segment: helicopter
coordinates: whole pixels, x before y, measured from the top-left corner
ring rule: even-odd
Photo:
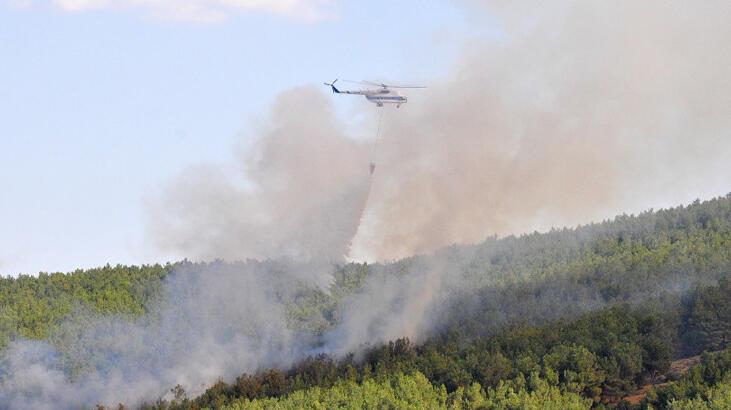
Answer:
[[[378,87],[380,87],[375,89],[357,90],[341,90],[335,87],[335,83],[339,80],[335,79],[332,83],[324,83],[324,85],[330,86],[333,93],[340,94],[361,95],[365,96],[368,101],[376,104],[377,107],[383,107],[383,104],[396,104],[396,108],[400,108],[401,104],[407,103],[408,100],[406,96],[402,96],[396,89],[419,88],[427,88],[423,86],[400,86],[390,85],[368,81],[360,81],[360,82],[344,80],[342,81]]]

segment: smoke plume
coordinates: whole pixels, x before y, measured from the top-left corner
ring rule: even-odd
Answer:
[[[334,119],[331,104],[323,94],[312,89],[300,88],[285,93],[275,102],[269,123],[260,130],[260,135],[251,151],[239,152],[241,175],[225,172],[224,167],[202,166],[187,171],[169,186],[161,198],[151,201],[151,233],[159,245],[193,258],[239,260],[253,257],[260,258],[288,257],[300,260],[342,261],[356,232],[369,188],[370,180],[367,168],[367,145],[345,137],[340,130],[344,127]]]
[[[454,242],[477,242],[490,235],[516,233],[586,222],[621,212],[690,200],[687,194],[712,196],[726,192],[731,166],[726,159],[731,155],[731,81],[726,70],[731,64],[731,27],[727,23],[731,7],[726,1],[712,1],[699,5],[681,1],[615,2],[564,2],[547,6],[524,7],[502,2],[467,4],[497,18],[500,39],[470,41],[446,79],[430,81],[428,90],[416,91],[401,109],[385,111],[373,188],[350,255],[358,259],[391,259],[431,251]],[[337,101],[305,87],[282,94],[258,139],[256,154],[239,155],[241,174],[235,178],[208,170],[193,170],[168,187],[166,195],[157,204],[150,230],[158,244],[192,258],[244,258],[283,255],[311,257],[321,252],[332,259],[346,253],[367,193],[368,141],[348,133],[331,108]],[[251,192],[234,186],[237,177],[252,182]],[[374,125],[377,119],[375,106],[362,102]]]
[[[22,409],[88,408],[99,403],[114,406],[118,403],[137,406],[143,400],[153,401],[168,394],[171,387],[180,384],[190,393],[199,394],[217,378],[231,379],[245,370],[251,371],[264,367],[283,367],[304,355],[310,347],[312,336],[296,330],[288,324],[285,302],[293,299],[295,293],[313,289],[312,284],[302,273],[310,270],[305,265],[293,270],[287,263],[271,263],[264,265],[252,262],[234,267],[221,263],[205,266],[184,265],[166,279],[159,305],[150,307],[150,314],[134,319],[115,316],[101,316],[80,307],[50,338],[51,344],[65,347],[57,353],[48,343],[19,341],[11,344],[0,367],[3,375],[0,387],[0,408]],[[75,373],[71,379],[67,373]]]

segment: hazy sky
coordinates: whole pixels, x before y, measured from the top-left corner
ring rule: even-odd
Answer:
[[[264,113],[279,92],[293,86],[318,83],[338,77],[359,80],[369,78],[421,81],[443,72],[463,42],[457,39],[469,34],[462,12],[443,2],[402,1],[336,2],[318,1],[135,1],[71,0],[42,1],[0,0],[0,274],[62,271],[105,264],[163,261],[175,256],[157,254],[144,240],[143,198],[192,163],[225,160],[231,146]]]
[[[184,252],[192,242],[222,237],[238,250],[241,240],[268,243],[266,238],[235,229],[263,216],[239,209],[252,201],[247,192],[231,192],[232,181],[218,179],[198,164],[243,168],[255,135],[270,125],[295,139],[293,147],[309,154],[298,161],[272,137],[265,142],[273,166],[259,166],[259,184],[276,185],[281,174],[307,185],[307,169],[329,169],[333,148],[313,134],[312,147],[297,140],[334,126],[322,135],[365,135],[342,127],[363,131],[375,112],[362,98],[332,97],[321,83],[336,78],[369,79],[428,84],[421,99],[417,95],[388,123],[395,138],[386,139],[379,171],[390,178],[369,191],[353,247],[401,252],[362,253],[385,258],[434,249],[454,241],[476,241],[487,236],[579,223],[726,194],[731,176],[729,126],[728,37],[729,2],[708,0],[703,8],[687,2],[644,2],[564,1],[545,6],[540,2],[461,2],[281,0],[0,0],[0,274],[64,271],[106,264],[156,262],[202,257]],[[162,234],[178,253],[163,253],[149,236],[151,202],[162,193],[166,200],[154,203]],[[317,192],[299,185],[306,200],[318,200]],[[289,216],[292,201],[276,204]],[[318,235],[309,229],[300,239]]]

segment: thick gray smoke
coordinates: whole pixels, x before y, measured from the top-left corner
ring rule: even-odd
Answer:
[[[724,46],[731,38],[731,4],[720,0],[700,4],[678,1],[621,2],[613,1],[570,1],[521,7],[509,1],[488,7],[506,33],[501,41],[474,41],[450,74],[450,78],[409,101],[407,109],[387,117],[383,153],[366,218],[368,235],[358,236],[353,247],[377,258],[392,258],[430,250],[455,242],[476,242],[491,234],[519,233],[599,219],[621,212],[690,200],[697,195],[713,196],[726,192],[731,171],[731,138],[731,80],[727,72],[731,64],[731,48]]]
[[[294,292],[291,286],[325,290],[330,277],[327,263],[349,256],[388,259],[429,252],[454,242],[477,242],[492,234],[504,234],[589,221],[621,211],[686,200],[685,196],[725,192],[731,171],[731,81],[727,72],[731,64],[731,2],[656,1],[565,1],[518,6],[512,2],[468,3],[473,20],[480,20],[484,8],[500,26],[497,39],[473,39],[447,77],[411,98],[400,110],[386,111],[374,180],[368,176],[369,142],[347,132],[332,110],[333,99],[314,88],[295,89],[281,95],[258,134],[253,151],[237,152],[236,172],[227,172],[228,166],[208,165],[188,170],[150,202],[150,237],[163,248],[197,259],[234,259],[284,257],[320,265],[288,265],[276,272],[181,272],[167,282],[164,303],[149,319],[96,318],[68,323],[57,337],[76,341],[77,351],[71,358],[58,356],[43,343],[14,342],[2,367],[6,375],[0,398],[14,408],[139,401],[157,397],[179,382],[192,393],[211,382],[265,366],[283,366],[311,351],[341,353],[405,335],[418,340],[435,327],[435,308],[454,292],[476,282],[454,280],[454,259],[436,257],[426,266],[399,276],[380,275],[369,279],[362,292],[344,304],[340,323],[315,344],[289,320],[283,293]],[[91,360],[72,382],[58,369]],[[580,300],[590,309],[595,295],[582,295]],[[376,110],[363,104],[376,121]]]
[[[303,88],[292,90],[281,95],[274,105],[270,121],[260,129],[260,135],[251,151],[239,152],[240,162],[236,167],[242,175],[227,174],[220,166],[201,166],[187,171],[169,186],[162,197],[151,200],[150,227],[152,235],[163,248],[176,250],[183,255],[207,260],[218,258],[233,260],[251,258],[290,257],[299,260],[342,261],[356,232],[368,192],[370,181],[367,165],[367,145],[345,137],[340,130],[344,127],[334,119],[331,104],[324,94],[312,89]]]
[[[525,7],[508,2],[476,2],[467,6],[493,15],[502,33],[498,40],[474,39],[444,81],[433,80],[426,91],[415,91],[404,108],[385,112],[376,176],[363,223],[354,239],[351,258],[390,259],[433,250],[453,242],[477,242],[492,234],[518,233],[591,221],[624,212],[688,201],[697,196],[714,196],[728,191],[731,115],[731,48],[726,46],[731,38],[731,4],[726,1],[691,2],[658,0],[641,2],[571,1]],[[152,219],[151,230],[157,243],[191,257],[247,258],[285,254],[299,256],[327,249],[329,257],[345,251],[367,189],[367,144],[356,143],[332,112],[333,100],[312,89],[297,89],[282,95],[259,139],[255,156],[241,156],[240,165],[253,190],[238,189],[230,176],[195,171],[170,186]],[[363,101],[363,107],[376,122],[376,109]]]

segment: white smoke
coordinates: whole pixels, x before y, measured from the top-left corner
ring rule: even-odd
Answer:
[[[296,292],[319,289],[301,273],[316,267],[299,266],[296,271],[286,263],[262,265],[250,262],[245,269],[224,264],[214,264],[203,269],[193,266],[183,266],[167,278],[160,304],[150,314],[137,318],[101,316],[80,309],[51,338],[51,342],[65,347],[61,352],[55,352],[48,343],[19,341],[11,344],[2,365],[3,381],[0,391],[0,408],[19,408],[49,409],[89,407],[98,403],[135,405],[146,399],[152,401],[167,394],[172,386],[182,384],[190,393],[198,394],[218,378],[230,379],[243,372],[271,366],[282,367],[303,356],[311,342],[308,335],[294,330],[286,313],[286,303]],[[64,371],[79,369],[78,373],[72,381]]]

